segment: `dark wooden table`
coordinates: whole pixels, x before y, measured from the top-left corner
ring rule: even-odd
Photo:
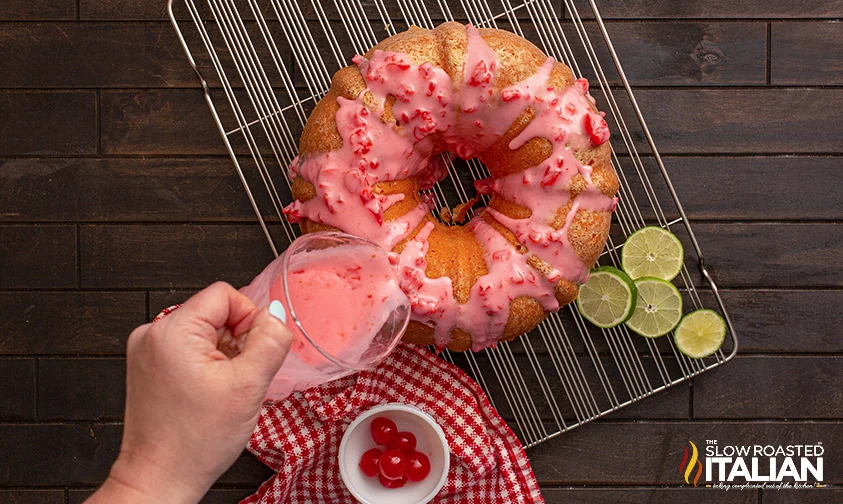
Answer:
[[[843,501],[843,444],[843,316],[843,156],[843,2],[836,0],[703,0],[695,2],[660,0],[602,1],[603,11],[648,119],[739,331],[743,350],[733,362],[701,377],[529,451],[548,502],[827,503]],[[0,319],[0,502],[79,503],[105,476],[119,444],[124,395],[124,343],[131,329],[164,307],[217,279],[243,284],[271,258],[209,116],[201,92],[157,0],[4,0],[0,6]],[[824,443],[826,489],[797,491],[720,491],[687,489],[678,472],[683,447],[688,441],[714,438],[735,443]],[[229,502],[248,494],[271,473],[252,457],[244,455],[207,497],[207,502]],[[715,44],[725,56],[704,68],[691,56],[703,39]]]

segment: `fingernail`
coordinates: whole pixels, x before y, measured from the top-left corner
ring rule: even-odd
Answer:
[[[286,311],[282,303],[277,300],[273,300],[270,304],[268,308],[269,313],[279,319],[283,322],[286,323],[287,318]]]

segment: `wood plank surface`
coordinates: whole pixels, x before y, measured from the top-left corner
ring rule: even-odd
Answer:
[[[722,295],[740,339],[740,353],[754,352],[759,353],[834,353],[843,354],[843,340],[840,336],[840,318],[839,307],[843,305],[843,291],[814,289],[808,290],[724,290]]]
[[[148,24],[92,23],[0,23],[0,57],[4,62],[6,70],[0,77],[0,88],[98,88],[121,87],[198,87],[199,83],[190,67],[170,25],[165,23]]]
[[[766,83],[766,57],[767,25],[761,22],[627,22],[607,22],[606,27],[631,84],[637,86],[757,85]],[[588,63],[587,52],[579,40],[574,24],[567,22],[561,25],[572,45],[575,60],[584,76],[594,83],[597,75]],[[595,23],[586,23],[586,31],[601,62],[611,62],[610,54]],[[604,65],[603,70],[611,85],[618,85],[622,81],[613,65]],[[532,31],[528,26],[526,33]]]
[[[31,20],[66,20],[75,19],[76,15],[76,3],[72,0],[5,0],[0,6],[0,20],[12,20],[16,21]]]
[[[152,20],[157,19],[162,20],[167,18],[165,2],[138,2],[131,0],[79,0],[80,14],[80,19],[91,20]]]
[[[694,418],[843,418],[843,381],[839,379],[843,374],[843,358],[814,356],[806,357],[739,357],[716,373],[700,376],[694,380]],[[765,397],[760,402],[757,397]]]
[[[838,220],[843,219],[843,193],[837,189],[837,181],[843,166],[843,160],[837,157],[722,157],[668,157],[663,159],[684,208],[692,220]],[[669,201],[669,194],[659,176],[651,178],[661,200]]]
[[[142,226],[100,225],[86,225],[81,227],[81,242],[82,286],[97,288],[180,288],[203,287],[217,280],[223,280],[238,286],[248,283],[273,258],[260,227],[256,225],[146,225]]]
[[[77,255],[76,230],[74,226],[22,226],[0,225],[0,289],[11,288],[58,288],[77,287]]]
[[[843,2],[839,0],[804,0],[797,2],[786,0],[768,0],[762,3],[751,0],[701,0],[690,2],[667,0],[597,0],[597,4],[603,18],[623,18],[642,19],[646,18],[665,19],[712,18],[834,18],[843,17]],[[590,15],[590,7],[581,8],[581,13]]]
[[[30,489],[28,490],[0,490],[0,501],[9,504],[65,504],[65,491],[60,489],[58,490],[54,489],[44,490]]]
[[[95,486],[101,484],[106,478],[108,471],[118,452],[122,426],[113,424],[0,424],[0,452],[15,463],[5,465],[4,471],[0,471],[0,487],[76,486],[81,485]]]
[[[38,418],[43,421],[82,420],[100,421],[122,419],[125,400],[125,382],[126,368],[124,359],[115,359],[41,358],[38,364],[38,395],[37,410]]]
[[[144,292],[61,292],[17,291],[0,293],[0,352],[4,355],[39,354],[44,355],[93,354],[120,355],[124,353],[126,341],[131,330],[146,321],[146,301]]]
[[[836,85],[843,84],[843,46],[839,43],[843,36],[843,26],[838,22],[776,22],[771,24],[771,75],[772,83],[778,85]]]
[[[34,359],[18,359],[0,358],[0,396],[2,400],[0,404],[0,421],[35,421],[34,409],[35,395],[34,387],[35,383],[35,368],[36,364]]]
[[[112,92],[103,93],[101,97],[102,137],[102,150],[104,154],[143,154],[148,153],[177,155],[194,154],[225,154],[226,150],[210,114],[201,90],[170,90],[168,91]]]
[[[63,158],[47,159],[17,158],[0,160],[0,216],[8,222],[23,221],[111,222],[116,221],[255,221],[254,212],[246,197],[241,183],[228,157],[213,158],[129,158]],[[259,184],[255,189],[265,192]]]
[[[785,492],[768,490],[763,490],[761,494],[763,498],[763,502],[769,504],[823,504],[833,502],[839,502],[843,501],[843,490],[838,489],[828,489],[821,492],[816,492],[811,489],[805,490],[794,490]]]
[[[843,223],[807,223],[803,224],[787,223],[697,223],[693,228],[701,245],[707,266],[711,268],[716,282],[721,287],[839,287],[843,284],[843,268],[840,268],[843,249]]]
[[[55,93],[23,92],[0,92],[0,114],[4,119],[0,124],[0,156],[13,155],[34,155],[51,156],[65,154],[96,154],[97,143],[96,95],[92,92],[61,92]],[[42,133],[49,130],[48,136]]]
[[[549,488],[542,493],[546,504],[585,504],[590,503],[613,504],[672,504],[680,502],[686,504],[754,504],[758,502],[756,492],[722,492],[700,491],[695,489],[671,488],[648,489],[644,488],[624,489],[600,488]]]
[[[638,90],[635,95],[661,153],[774,153],[778,154],[843,152],[843,124],[839,120],[839,111],[843,104],[843,89],[692,89],[670,90],[648,89]]]

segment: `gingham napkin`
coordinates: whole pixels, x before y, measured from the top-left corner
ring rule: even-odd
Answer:
[[[258,424],[246,448],[277,473],[241,503],[356,503],[341,481],[338,465],[338,449],[346,427],[361,413],[379,404],[394,402],[410,404],[429,413],[444,430],[451,452],[450,471],[447,482],[434,501],[449,503],[543,503],[540,490],[524,450],[518,439],[494,409],[479,386],[457,367],[439,358],[423,347],[400,345],[378,367],[297,393],[278,403],[263,407]],[[162,312],[156,320],[176,308],[172,307]]]
[[[451,451],[451,467],[447,482],[434,502],[463,503],[543,503],[538,484],[523,448],[517,438],[493,408],[479,386],[457,367],[437,357],[424,348],[400,344],[386,361],[373,370],[363,372],[297,393],[277,404],[264,407],[247,449],[277,473],[242,503],[310,502],[331,503],[356,503],[340,479],[337,457],[340,443],[346,427],[361,413],[380,403],[399,402],[413,405],[432,415],[445,432]]]

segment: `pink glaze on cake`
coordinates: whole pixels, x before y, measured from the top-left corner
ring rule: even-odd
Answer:
[[[553,291],[561,277],[580,284],[587,279],[588,269],[572,247],[567,232],[578,211],[613,211],[616,200],[600,193],[591,182],[591,168],[579,162],[573,152],[606,142],[609,133],[602,113],[594,113],[586,80],[580,79],[562,90],[547,85],[555,61],[550,57],[533,75],[495,95],[492,88],[499,65],[497,56],[474,27],[467,26],[468,45],[463,82],[456,86],[446,72],[427,63],[415,66],[407,55],[376,50],[368,60],[358,55],[355,59],[368,88],[355,100],[340,99],[335,122],[344,143],[339,150],[296,158],[290,170],[314,185],[317,196],[306,202],[296,201],[284,210],[293,223],[303,217],[373,240],[388,251],[418,228],[428,209],[424,203],[397,219],[384,221],[383,212],[404,197],[373,194],[374,183],[417,177],[425,186],[444,176],[443,167],[437,163],[431,134],[462,158],[469,158],[494,144],[529,107],[536,116],[508,146],[517,149],[533,138],[546,138],[552,145],[552,154],[540,164],[493,181],[478,181],[478,191],[492,193],[531,209],[531,217],[516,220],[488,208],[489,214],[514,233],[530,252],[521,253],[479,215],[467,224],[484,250],[488,273],[475,281],[466,304],[456,302],[449,277],[431,279],[425,275],[428,238],[435,225],[427,223],[405,246],[401,254],[392,256],[401,287],[411,300],[414,320],[434,328],[437,347],[447,346],[453,329],[459,327],[472,335],[472,350],[493,346],[503,333],[512,300],[522,296],[536,299],[549,312],[560,308]],[[389,94],[397,97],[392,111],[402,129],[380,120],[380,112]],[[532,255],[548,263],[553,271],[546,277],[527,263]],[[580,174],[588,186],[571,201],[570,191],[573,178]],[[371,93],[379,105],[375,114],[362,104],[365,93]],[[553,220],[570,204],[563,228],[553,229]]]

